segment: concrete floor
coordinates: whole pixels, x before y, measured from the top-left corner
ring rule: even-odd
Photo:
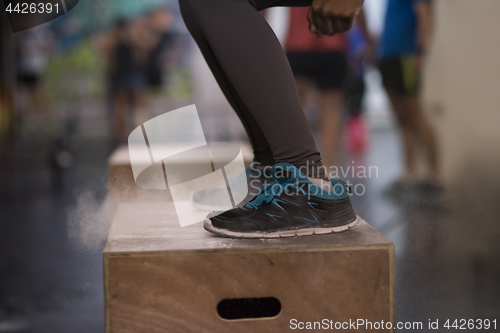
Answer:
[[[0,332],[103,332],[103,301],[101,255],[98,251],[89,253],[75,250],[68,240],[66,221],[67,217],[66,209],[75,202],[72,192],[76,187],[103,176],[105,172],[106,151],[98,151],[103,142],[82,142],[81,149],[77,156],[76,165],[62,175],[63,183],[59,189],[53,189],[52,174],[46,162],[47,147],[43,143],[24,141],[16,148],[13,160],[5,161],[3,173],[8,172],[9,177],[0,190],[1,194],[0,213],[1,218],[0,229]]]
[[[93,251],[77,250],[68,238],[67,223],[67,209],[75,204],[74,191],[91,183],[98,203],[105,199],[101,190],[105,183],[106,161],[109,151],[101,106],[82,117],[73,166],[60,175],[59,186],[54,188],[54,174],[47,160],[48,144],[44,139],[20,137],[8,156],[2,160],[2,185],[0,189],[0,332],[49,332],[96,333],[104,331],[101,245]],[[355,183],[363,183],[366,187],[366,195],[352,198],[358,214],[396,243],[397,274],[396,315],[397,321],[421,321],[427,324],[428,320],[495,318],[500,312],[500,274],[498,241],[491,236],[499,233],[500,223],[490,223],[487,228],[470,228],[471,223],[477,222],[462,216],[471,216],[471,208],[463,205],[457,207],[457,193],[447,193],[445,202],[440,205],[429,199],[394,200],[384,194],[385,189],[396,179],[401,170],[401,157],[397,131],[393,128],[372,130],[369,150],[361,156],[344,156],[343,166],[352,165],[377,166],[379,176],[368,179],[350,179]],[[240,138],[241,134],[221,133],[208,122],[206,113],[201,118],[209,140]],[[482,212],[482,219],[494,220],[494,210],[485,210],[480,206],[473,208]],[[100,133],[85,134],[92,124],[100,124]]]

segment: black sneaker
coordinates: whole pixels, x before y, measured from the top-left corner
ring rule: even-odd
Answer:
[[[254,162],[245,170],[246,174],[246,179],[248,186],[248,195],[239,203],[235,203],[237,207],[242,206],[254,198],[254,197],[265,184],[274,180],[267,170],[271,168],[269,167],[265,168]],[[196,207],[204,210],[221,211],[225,210],[228,208],[221,207],[219,198],[227,194],[227,188],[214,188],[210,189],[206,189],[194,192],[191,198],[191,204]],[[239,177],[238,177],[228,179],[229,185],[233,182],[238,182],[243,180]]]
[[[274,181],[266,184],[252,200],[243,206],[229,210],[219,215],[204,220],[204,227],[207,231],[218,234],[238,238],[271,238],[333,233],[344,231],[356,225],[360,219],[352,208],[345,183],[337,179],[332,179],[333,191],[329,192],[322,189],[311,181],[293,165],[286,163],[275,164],[271,171]]]

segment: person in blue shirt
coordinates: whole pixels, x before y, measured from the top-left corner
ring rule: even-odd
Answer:
[[[423,111],[420,101],[420,74],[426,52],[429,48],[432,26],[432,0],[388,0],[387,12],[384,29],[378,51],[380,59],[379,65],[385,87],[387,91],[394,111],[402,131],[406,169],[404,175],[398,184],[406,186],[415,184],[415,168],[414,157],[416,149],[421,145],[426,154],[430,173],[428,177],[424,182],[427,188],[441,188],[437,145],[434,131],[428,121]]]

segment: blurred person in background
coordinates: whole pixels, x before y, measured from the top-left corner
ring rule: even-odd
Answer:
[[[48,100],[43,91],[42,82],[42,75],[47,65],[53,42],[52,35],[45,25],[41,25],[18,33],[17,64],[17,75],[19,86],[19,92],[20,120],[25,129],[32,131],[38,131],[42,125],[47,125],[45,122],[48,115]],[[30,120],[33,121],[32,127]]]
[[[394,190],[411,188],[417,183],[415,172],[415,154],[417,149],[422,147],[426,155],[429,174],[423,183],[424,188],[440,190],[442,186],[439,171],[438,151],[435,133],[425,115],[420,100],[420,76],[426,53],[430,45],[432,25],[432,0],[388,0],[387,14],[379,49],[380,61],[379,65],[385,87],[389,96],[395,114],[402,131],[405,163],[405,172],[403,176],[394,186]]]
[[[148,18],[149,28],[152,35],[155,40],[155,44],[149,53],[146,68],[146,75],[148,87],[157,90],[165,84],[164,79],[164,71],[168,60],[167,57],[167,51],[174,45],[175,35],[172,30],[173,18],[169,11],[163,8],[161,8],[149,13]]]
[[[346,89],[346,108],[348,115],[343,131],[345,141],[350,152],[355,154],[365,152],[368,142],[368,128],[362,116],[362,103],[365,91],[365,85],[364,78],[366,63],[372,59],[370,54],[372,42],[371,39],[367,38],[366,30],[366,23],[363,10],[361,11],[356,20],[352,29],[345,34],[347,41],[347,45],[348,71]]]
[[[117,22],[115,29],[109,35],[105,42],[104,49],[108,56],[111,91],[113,140],[114,145],[125,143],[131,130],[148,119],[147,108],[147,88],[148,84],[147,69],[149,59],[152,51],[158,43],[159,36],[153,34],[145,17],[141,17],[131,20],[122,19]],[[130,120],[129,111],[132,111],[133,118],[132,125]]]
[[[304,19],[309,11],[309,7],[291,7],[290,12],[289,29],[287,38],[285,42],[285,51],[297,83],[297,88],[302,105],[306,105],[305,101],[307,89],[301,80],[306,79],[312,81],[320,93],[320,114],[319,118],[320,128],[320,144],[323,162],[326,167],[335,166],[338,161],[342,111],[345,99],[345,87],[348,66],[346,52],[347,46],[344,34],[337,34],[333,36],[324,36],[320,39],[309,31],[308,22]]]

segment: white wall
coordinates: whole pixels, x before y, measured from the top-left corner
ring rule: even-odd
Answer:
[[[436,5],[436,30],[426,70],[424,95],[431,112],[432,118],[438,130],[442,148],[443,168],[446,180],[450,182],[468,173],[475,174],[495,182],[500,183],[500,132],[498,128],[500,121],[500,22],[497,15],[500,11],[500,0],[437,0]]]
[[[500,213],[500,131],[498,127],[500,123],[500,22],[498,15],[500,8],[500,0],[438,0],[436,10],[436,33],[426,70],[425,89],[425,96],[431,117],[438,131],[442,155],[442,169],[453,218],[443,225],[443,242],[445,253],[460,260],[482,253],[500,251],[499,234],[496,227]],[[488,230],[484,237],[477,237],[477,230]]]

